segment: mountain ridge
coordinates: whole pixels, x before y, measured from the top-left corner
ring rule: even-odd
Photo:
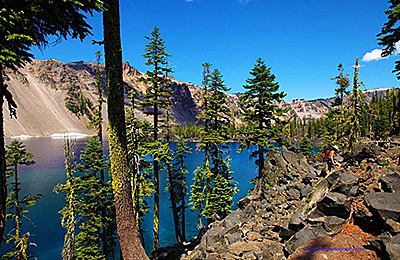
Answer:
[[[49,60],[35,60],[16,70],[6,70],[5,75],[5,80],[18,106],[17,113],[17,119],[10,119],[5,112],[5,134],[7,138],[21,136],[30,137],[48,137],[65,133],[78,133],[82,135],[91,135],[95,132],[87,127],[88,119],[84,116],[76,117],[66,106],[65,99],[72,93],[80,93],[93,104],[96,104],[96,85],[95,80],[97,63],[80,61],[67,63],[51,59]],[[191,83],[183,82],[170,76],[172,93],[171,100],[174,104],[171,110],[173,125],[184,125],[197,122],[196,117],[201,111],[201,101],[202,88]],[[334,97],[307,101],[303,99],[280,102],[280,106],[291,109],[290,115],[294,114],[299,118],[319,118],[327,113]],[[128,97],[129,89],[134,88],[138,93],[139,101],[147,89],[143,82],[138,81],[140,77],[146,77],[146,74],[137,70],[127,62],[123,62],[123,77],[125,84],[125,106],[130,104]],[[243,121],[238,117],[240,110],[238,106],[240,93],[227,94],[230,109],[235,116],[233,119],[235,124],[239,124]],[[103,106],[103,117],[105,122],[103,126],[103,133],[106,133],[107,121],[107,105],[106,102]],[[135,109],[135,115],[141,119],[151,120],[151,117],[147,116],[141,110]],[[104,74],[104,65],[100,65],[101,73]],[[103,76],[102,86],[105,90],[105,81]],[[375,90],[368,90],[368,93],[375,93]],[[379,89],[380,92],[388,89]]]

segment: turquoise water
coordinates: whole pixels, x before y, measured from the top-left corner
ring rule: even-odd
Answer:
[[[23,232],[29,232],[35,235],[32,239],[32,242],[36,243],[37,247],[32,247],[36,257],[41,260],[50,260],[61,259],[61,252],[63,244],[64,230],[60,224],[60,214],[57,213],[65,204],[64,194],[57,194],[52,191],[54,186],[65,181],[63,145],[63,139],[40,138],[25,141],[27,150],[33,152],[36,164],[28,167],[20,167],[21,184],[21,193],[23,196],[28,193],[35,194],[39,193],[44,196],[34,207],[30,208],[28,215],[36,225],[34,227],[26,221],[22,223]],[[232,159],[231,163],[232,167],[234,181],[238,182],[239,191],[234,197],[235,204],[240,199],[246,196],[248,190],[253,187],[249,181],[257,175],[257,169],[254,163],[250,161],[248,156],[253,149],[245,150],[240,154],[237,153],[239,143],[229,143],[230,153]],[[162,191],[160,195],[160,246],[166,246],[176,244],[172,213],[170,206],[169,194],[164,191],[167,184],[167,177],[164,171],[160,177],[161,181],[160,191]],[[186,166],[189,172],[187,176],[187,184],[189,188],[192,183],[193,173],[195,168],[203,163],[204,154],[196,152],[196,143],[189,143],[193,153],[188,155],[186,162]],[[151,213],[147,214],[144,220],[143,227],[145,231],[145,244],[147,252],[151,252],[153,243],[152,238],[153,214],[153,204],[150,198]],[[197,214],[188,208],[186,211],[187,216],[186,229],[188,240],[198,234],[197,224],[198,224]],[[76,143],[78,159],[81,150],[83,149],[87,140],[83,139],[78,139]],[[7,247],[3,245],[0,250],[1,252],[5,251]],[[185,201],[189,201],[188,195]],[[109,145],[105,142],[105,146]]]

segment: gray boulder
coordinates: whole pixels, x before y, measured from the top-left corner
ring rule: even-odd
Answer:
[[[353,175],[343,173],[339,176],[339,180],[337,184],[333,190],[334,191],[348,195],[350,195],[350,190],[355,186],[358,184],[358,177],[357,177]]]
[[[395,192],[400,193],[400,174],[396,172],[392,172],[394,173],[387,174],[383,176],[380,180],[381,186],[384,191],[389,192]]]
[[[323,236],[327,236],[328,235],[325,231],[321,226],[316,226],[318,227],[306,227],[301,230],[294,235],[291,240],[289,240],[285,243],[285,247],[287,251],[291,254],[292,253],[299,247],[303,244],[310,240]]]
[[[333,192],[329,192],[324,198],[322,201],[318,202],[317,206],[320,211],[327,215],[340,217],[343,218],[347,218],[349,214],[348,210],[345,206],[345,202],[346,196],[340,193]]]
[[[371,213],[377,212],[383,220],[392,219],[396,221],[400,218],[400,198],[399,194],[395,193],[378,192],[374,193],[366,194],[365,199],[366,205],[371,208]]]
[[[400,234],[397,235],[389,239],[383,241],[384,244],[386,248],[386,250],[391,260],[392,259],[400,259]]]

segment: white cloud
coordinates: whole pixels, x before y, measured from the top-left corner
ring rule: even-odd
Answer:
[[[395,44],[395,49],[396,47],[395,54],[395,55],[399,55],[400,53],[400,41],[396,43]]]
[[[195,0],[185,0],[185,2],[193,2]]]
[[[383,57],[381,56],[382,52],[382,49],[375,49],[373,51],[369,52],[368,52],[363,56],[362,61],[367,62],[371,61],[380,60],[388,57]],[[397,50],[396,51],[397,53]]]
[[[373,51],[369,52],[368,52],[363,56],[362,61],[366,62],[379,60],[388,58],[388,56],[384,57],[381,56],[381,55],[383,51],[382,49],[374,49]],[[395,55],[400,55],[400,41],[396,43],[395,44]]]
[[[239,0],[239,3],[243,5],[245,5],[252,0]]]

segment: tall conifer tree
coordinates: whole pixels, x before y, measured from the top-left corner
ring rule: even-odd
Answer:
[[[279,119],[278,117],[282,115],[287,111],[279,107],[273,102],[280,102],[287,95],[283,92],[278,92],[279,87],[279,83],[275,81],[276,77],[271,72],[271,68],[267,68],[264,62],[261,58],[258,58],[255,65],[250,73],[253,77],[246,80],[247,85],[242,86],[247,90],[240,98],[240,105],[244,112],[243,118],[250,123],[246,133],[246,140],[240,145],[243,147],[247,147],[250,145],[255,145],[259,148],[251,154],[251,157],[257,158],[256,162],[259,172],[258,177],[261,178],[264,165],[265,158],[264,156],[267,149],[272,147],[270,142],[273,136],[271,129]]]
[[[345,125],[346,132],[345,135],[348,139],[347,146],[351,153],[353,152],[356,142],[358,141],[361,134],[360,120],[362,116],[362,111],[366,102],[367,97],[359,88],[363,83],[359,81],[358,75],[359,71],[358,69],[359,67],[358,58],[357,56],[356,61],[354,68],[354,73],[353,86],[352,93],[348,96],[349,104],[346,106],[349,112],[349,116],[347,118]]]
[[[154,248],[156,251],[159,247],[159,210],[160,204],[159,200],[160,194],[159,184],[160,158],[163,144],[159,141],[160,120],[159,116],[162,112],[162,110],[170,106],[170,102],[168,98],[171,92],[168,85],[169,79],[165,75],[173,72],[168,66],[167,57],[171,56],[165,52],[165,42],[162,38],[158,28],[156,26],[149,36],[145,37],[150,41],[148,45],[146,45],[146,52],[143,56],[148,59],[145,64],[154,68],[150,71],[147,71],[147,77],[140,78],[148,87],[147,91],[144,95],[144,99],[139,106],[145,109],[145,113],[153,116],[153,142],[154,142],[152,155],[153,155],[154,190],[154,221],[153,232]]]
[[[6,237],[6,243],[12,242],[14,245],[12,250],[6,253],[1,256],[2,259],[13,259],[14,257],[17,259],[27,259],[32,256],[31,252],[29,250],[30,243],[29,241],[30,233],[28,232],[22,235],[23,230],[21,221],[23,218],[27,219],[32,223],[33,223],[26,214],[29,213],[28,207],[34,206],[36,202],[42,197],[41,193],[35,196],[28,194],[22,197],[20,193],[21,189],[20,175],[18,166],[23,165],[29,166],[34,164],[36,162],[30,159],[34,158],[32,153],[26,151],[25,145],[17,140],[13,140],[7,147],[6,154],[6,160],[8,169],[6,177],[12,181],[8,184],[11,185],[7,201],[7,221],[12,219],[13,226]]]
[[[169,190],[173,189],[174,191],[176,212],[177,224],[180,228],[176,230],[176,232],[180,231],[181,239],[180,243],[186,242],[186,232],[185,226],[186,218],[185,211],[186,207],[185,198],[187,194],[186,178],[186,174],[188,173],[184,164],[186,159],[187,155],[191,153],[191,149],[187,146],[182,136],[180,136],[178,141],[176,145],[176,150],[173,155],[174,157],[171,163],[171,173],[168,178],[169,184],[167,188]]]

